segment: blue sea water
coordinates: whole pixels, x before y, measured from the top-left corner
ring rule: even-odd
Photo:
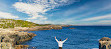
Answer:
[[[26,45],[30,45],[29,49],[33,49],[32,48],[33,47],[36,49],[58,49],[58,47],[57,43],[54,38],[56,36],[58,40],[60,39],[65,40],[63,39],[68,38],[68,40],[64,43],[63,48],[64,49],[98,49],[99,47],[98,48],[99,44],[98,46],[99,39],[101,39],[103,37],[107,37],[111,38],[111,26],[72,26],[68,27],[63,27],[63,29],[57,30],[48,30],[34,31],[28,31],[36,34],[38,35],[36,36],[31,40],[28,41],[22,44]],[[77,28],[75,29],[68,29],[70,28]]]

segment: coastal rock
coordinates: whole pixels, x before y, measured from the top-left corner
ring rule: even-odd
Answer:
[[[6,47],[5,45],[9,45],[9,44],[6,43],[10,43],[10,46],[7,46],[7,47],[10,47],[11,46],[11,48],[15,48],[15,47],[24,47],[24,46],[27,47],[27,46],[23,45],[21,46],[21,45],[20,46],[16,46],[16,45],[19,45],[21,43],[25,41],[31,40],[35,36],[37,35],[33,33],[28,33],[28,32],[11,31],[11,30],[10,31],[6,31],[7,30],[0,32],[0,45],[2,45],[1,47],[4,47],[5,46]],[[4,46],[3,45],[4,45]]]
[[[29,45],[17,45],[16,44],[15,49],[27,49],[28,46],[29,48]]]
[[[104,37],[99,40],[100,41],[111,41],[111,39],[107,37]]]
[[[111,49],[111,39],[107,37],[104,37],[100,39],[99,42],[99,49]]]
[[[48,26],[52,29],[57,29],[55,30],[62,29],[62,26]]]
[[[64,25],[48,25],[46,26],[42,26],[30,27],[31,28],[27,27],[16,27],[13,29],[11,30],[20,31],[35,31],[42,30],[46,30],[57,29],[55,30],[59,29],[63,29],[61,28],[66,26]]]
[[[12,43],[6,42],[1,42],[0,45],[0,49],[15,49],[12,45]]]
[[[76,29],[74,28],[68,28],[71,29]]]

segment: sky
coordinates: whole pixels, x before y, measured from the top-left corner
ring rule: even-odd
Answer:
[[[40,24],[64,24],[79,25],[111,25],[111,0],[0,0],[0,18],[12,19],[23,20],[24,20]]]

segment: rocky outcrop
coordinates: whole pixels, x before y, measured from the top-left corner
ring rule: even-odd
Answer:
[[[42,26],[30,27],[31,28],[27,27],[16,27],[13,29],[11,30],[22,31],[32,31],[45,30],[49,30],[54,29],[59,30],[57,29],[62,29],[62,27],[68,27],[68,25],[48,25],[46,26]]]
[[[35,36],[37,35],[33,33],[28,33],[28,32],[19,32],[19,31],[7,31],[7,30],[0,32],[0,44],[1,46],[0,47],[5,48],[6,49],[7,47],[10,47],[12,49],[14,48],[14,49],[18,47],[20,48],[21,47],[22,49],[23,47],[29,47],[24,45],[19,45],[21,43],[25,41],[27,41],[33,38]],[[7,45],[9,45],[7,46]],[[6,47],[6,48],[5,47]]]
[[[99,42],[99,49],[111,49],[111,39],[107,37],[104,37],[100,39]]]
[[[15,49],[27,49],[28,46],[29,48],[29,45],[17,45],[16,44]]]
[[[71,29],[76,29],[74,28],[68,28]]]

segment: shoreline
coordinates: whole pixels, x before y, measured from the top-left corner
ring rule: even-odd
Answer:
[[[49,30],[53,29],[58,30],[63,28],[64,27],[69,27],[71,25],[49,25],[45,26],[41,26],[29,27],[31,28],[27,27],[16,27],[11,30],[18,31],[34,31],[45,30]]]
[[[28,48],[30,45],[19,45],[22,43],[26,41],[30,40],[35,36],[37,35],[33,33],[23,32],[26,31],[33,31],[46,30],[57,29],[55,30],[62,29],[62,27],[69,27],[69,25],[49,25],[47,26],[38,26],[29,28],[27,27],[20,27],[10,28],[4,29],[0,28],[0,41],[1,39],[0,43],[0,47],[4,48],[5,49],[9,48],[14,49]],[[9,45],[7,46],[2,46],[4,45]]]
[[[33,31],[46,30],[56,29],[57,30],[62,29],[64,27],[68,27],[71,25],[50,25],[46,26],[38,26],[29,28],[25,27],[19,27],[13,28],[1,29],[0,27],[0,47],[3,47],[1,48],[4,49],[10,48],[13,49],[25,49],[29,47],[31,46],[29,45],[21,45],[21,43],[25,42],[32,39],[34,36],[38,36],[36,34],[32,33],[28,33],[28,31]],[[110,40],[111,42],[111,39],[109,38],[103,37],[105,38],[100,39],[99,42],[99,48],[104,48],[103,45],[107,46],[107,44],[105,44],[103,43],[108,43],[108,45],[110,45],[109,42]],[[76,29],[74,28],[68,28],[71,29]],[[25,31],[26,31],[26,32],[25,33]],[[2,46],[2,45],[3,45],[4,46]],[[6,47],[6,45],[7,45],[7,46]]]

